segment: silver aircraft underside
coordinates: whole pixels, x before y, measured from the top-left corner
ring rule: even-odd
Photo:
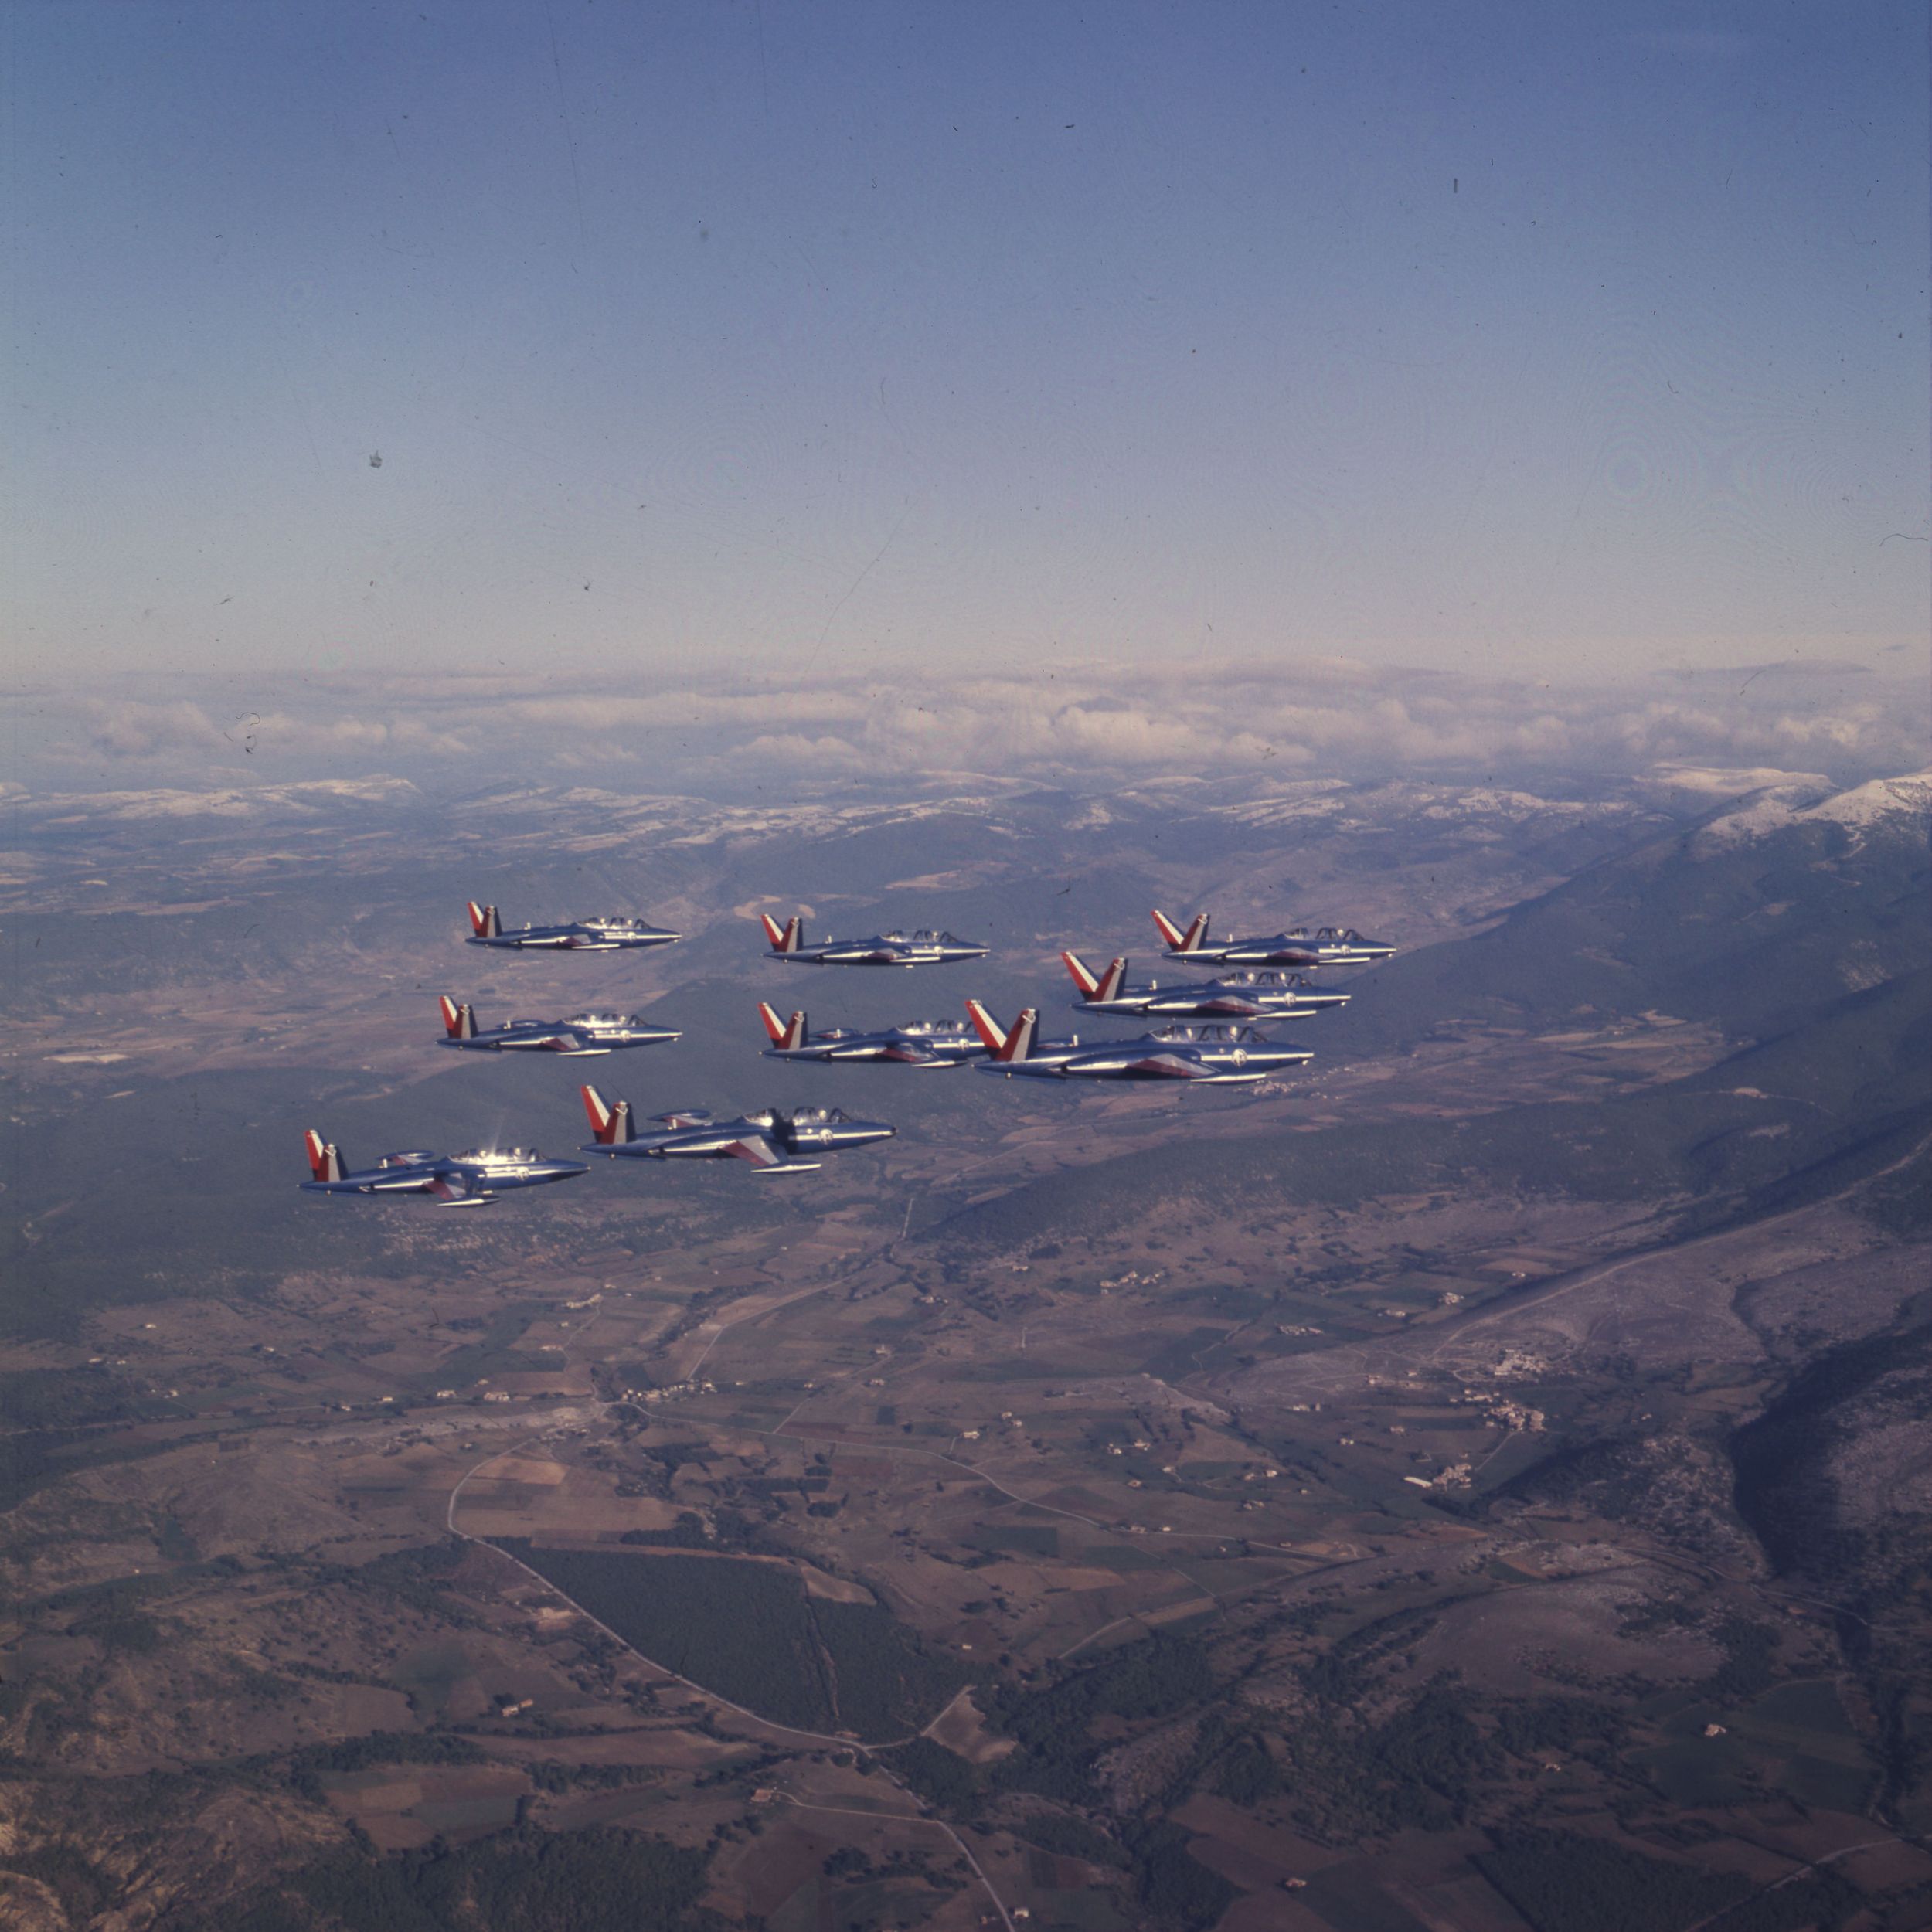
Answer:
[[[1313,1056],[1308,1049],[1281,1045],[1250,1028],[1177,1023],[1136,1038],[1114,1042],[1098,1041],[1049,1055],[1036,1054],[1032,1044],[1037,1009],[1026,1009],[981,1066],[982,1070],[1007,1076],[1039,1079],[1108,1079],[1209,1083],[1253,1083],[1284,1067],[1305,1062]]]
[[[571,1179],[589,1171],[583,1162],[549,1159],[532,1148],[473,1149],[454,1156],[426,1150],[410,1150],[386,1155],[370,1169],[348,1171],[336,1145],[311,1129],[304,1140],[313,1178],[299,1185],[305,1192],[368,1196],[407,1194],[424,1195],[446,1206],[487,1206],[503,1192]]]
[[[1167,946],[1167,957],[1206,964],[1298,968],[1372,963],[1393,955],[1394,946],[1367,939],[1350,927],[1297,928],[1271,935],[1215,941],[1209,938],[1209,914],[1199,913],[1185,932],[1157,909],[1152,917]]]
[[[760,916],[770,945],[767,957],[788,963],[837,965],[911,967],[985,957],[990,948],[941,930],[893,931],[861,939],[828,939],[808,943],[803,937],[802,916],[795,916],[782,927],[769,915]]]
[[[706,1110],[680,1111],[658,1115],[641,1131],[635,1126],[628,1101],[607,1102],[596,1088],[587,1085],[580,1090],[595,1138],[580,1151],[612,1158],[736,1158],[766,1174],[815,1170],[824,1155],[889,1138],[896,1131],[888,1124],[855,1118],[838,1108],[767,1109],[724,1120],[716,1119]]]
[[[772,1045],[764,1050],[766,1058],[834,1063],[893,1063],[928,1069],[956,1066],[984,1055],[987,1049],[973,1029],[958,1022],[924,1020],[872,1031],[835,1027],[812,1032],[802,1011],[795,1011],[783,1022],[769,1003],[760,1002],[759,1012]]]
[[[479,1028],[468,1003],[457,1004],[445,995],[440,1002],[445,1027],[442,1045],[456,1049],[500,1053],[541,1052],[571,1056],[593,1056],[642,1046],[670,1043],[681,1037],[679,1031],[648,1023],[635,1015],[585,1012],[560,1020],[513,1019],[495,1028]]]
[[[1073,952],[1061,954],[1081,996],[1073,1003],[1081,1011],[1120,1016],[1220,1019],[1278,1019],[1305,1017],[1319,1010],[1347,1004],[1348,993],[1318,989],[1307,978],[1280,969],[1234,971],[1209,981],[1163,983],[1157,979],[1130,984],[1126,978],[1127,959],[1117,957],[1097,976]]]
[[[620,917],[590,917],[558,924],[503,928],[495,907],[470,902],[468,910],[473,931],[467,943],[492,948],[516,950],[606,951],[644,949],[676,943],[682,936],[635,918]]]

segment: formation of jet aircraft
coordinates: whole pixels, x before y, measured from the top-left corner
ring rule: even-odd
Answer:
[[[958,938],[949,932],[926,930],[891,932],[861,939],[826,939],[809,944],[804,940],[802,916],[795,915],[782,927],[769,914],[760,916],[770,942],[769,957],[793,964],[911,967],[982,958],[991,950],[986,946]]]
[[[652,1128],[638,1132],[628,1101],[607,1102],[596,1088],[586,1084],[580,1090],[595,1138],[582,1151],[607,1155],[658,1158],[733,1158],[747,1162],[757,1171],[766,1173],[810,1172],[821,1165],[816,1156],[891,1138],[896,1130],[887,1124],[853,1118],[837,1108],[767,1109],[721,1121],[706,1111],[675,1111],[654,1117]]]
[[[503,929],[495,906],[479,905],[472,900],[468,908],[473,930],[468,944],[494,948],[606,951],[644,949],[677,943],[682,935],[651,926],[641,920],[615,916],[587,918],[560,924]]]
[[[421,1149],[386,1154],[372,1168],[346,1171],[338,1147],[311,1129],[304,1138],[313,1179],[300,1185],[305,1191],[332,1194],[424,1194],[447,1206],[489,1205],[502,1192],[572,1179],[589,1171],[583,1162],[547,1159],[534,1150],[521,1148],[471,1150],[454,1156]]]
[[[923,1020],[872,1030],[835,1026],[813,1032],[802,1009],[783,1021],[768,1002],[758,1004],[774,1060],[943,1067],[972,1063],[1009,1078],[1122,1080],[1207,1084],[1252,1083],[1313,1056],[1243,1024],[1216,1023],[1298,1018],[1347,1003],[1349,994],[1318,987],[1303,975],[1318,967],[1367,964],[1389,957],[1396,948],[1345,928],[1295,929],[1273,935],[1211,942],[1205,911],[1182,930],[1158,910],[1152,914],[1172,959],[1235,969],[1206,981],[1129,982],[1126,957],[1117,957],[1097,976],[1073,951],[1062,954],[1083,1012],[1115,1017],[1176,1021],[1131,1039],[1040,1038],[1038,1008],[1029,1007],[1006,1029],[976,999],[965,1002],[969,1023]],[[611,1158],[738,1158],[761,1173],[811,1172],[825,1154],[891,1138],[891,1124],[852,1117],[838,1107],[770,1108],[722,1120],[704,1111],[668,1112],[638,1127],[628,1100],[608,1101],[588,1084],[580,1090],[594,1138],[582,1151]],[[305,1135],[312,1192],[349,1195],[423,1194],[445,1206],[485,1206],[509,1190],[577,1177],[588,1168],[520,1148],[473,1149],[455,1155],[416,1149],[386,1155],[372,1168],[347,1172],[335,1145],[311,1130]],[[465,1050],[594,1056],[682,1037],[630,1014],[586,1011],[560,1020],[515,1019],[480,1029],[471,1005],[441,997],[445,1046]],[[761,915],[772,958],[793,964],[911,966],[985,957],[988,947],[929,929],[806,943],[801,914],[784,923]],[[681,936],[635,918],[614,917],[505,930],[495,906],[469,903],[472,944],[563,952],[632,951],[675,943]]]
[[[1345,1005],[1352,995],[1344,992],[1317,988],[1304,976],[1273,970],[1237,971],[1206,981],[1128,983],[1126,957],[1117,957],[1097,977],[1074,953],[1069,951],[1060,955],[1081,996],[1073,1003],[1080,1010],[1099,1014],[1183,1019],[1276,1019],[1306,1016],[1320,1010]]]
[[[1199,913],[1184,931],[1157,909],[1151,916],[1168,947],[1167,957],[1210,964],[1298,968],[1372,963],[1392,956],[1396,949],[1389,944],[1368,940],[1352,929],[1325,927],[1311,932],[1301,927],[1273,935],[1209,942],[1209,915]]]
[[[988,1050],[971,1028],[956,1022],[920,1021],[873,1031],[835,1027],[811,1032],[804,1011],[795,1011],[784,1022],[769,1003],[760,1002],[759,1011],[772,1045],[764,1051],[766,1057],[789,1060],[838,1063],[886,1062],[926,1068],[957,1066]]]
[[[495,1028],[479,1029],[471,1005],[455,1002],[446,994],[439,1001],[446,1030],[441,1045],[457,1049],[495,1052],[547,1052],[573,1056],[600,1056],[624,1049],[675,1041],[682,1036],[679,1031],[650,1025],[634,1015],[581,1013],[563,1020],[548,1021],[514,1018]]]

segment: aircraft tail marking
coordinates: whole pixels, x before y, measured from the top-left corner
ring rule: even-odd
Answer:
[[[782,928],[770,914],[760,914],[773,951],[783,954],[796,953],[802,948],[802,916],[794,915]]]
[[[1099,989],[1100,983],[1075,953],[1064,951],[1060,956],[1077,988],[1083,997],[1092,998]]]
[[[493,905],[482,906],[471,900],[468,904],[468,910],[475,936],[480,938],[501,937],[501,927],[496,907]]]
[[[1117,956],[1111,962],[1100,980],[1095,996],[1104,1001],[1112,1000],[1118,996],[1125,978],[1127,961],[1125,956]]]
[[[467,1002],[459,1005],[446,995],[439,998],[447,1037],[456,1039],[474,1039],[477,1032],[472,1007]]]
[[[314,1179],[319,1182],[337,1182],[343,1178],[344,1168],[336,1144],[326,1141],[312,1128],[305,1134],[305,1148]]]
[[[995,1061],[1002,1063],[1019,1063],[1029,1059],[1038,1019],[1037,1009],[1027,1008],[1022,1010],[999,1049],[992,1056]]]
[[[633,1138],[631,1105],[627,1100],[607,1104],[595,1087],[587,1084],[580,1088],[582,1098],[596,1141],[604,1145],[623,1145]]]
[[[990,1053],[997,1056],[1005,1045],[1006,1033],[978,1001],[968,999],[965,1004],[968,1014],[982,1043]]]
[[[1184,934],[1162,913],[1156,909],[1152,914],[1157,927],[1172,951],[1188,954],[1199,951],[1206,940],[1209,917],[1206,913],[1198,913]]]
[[[758,1009],[766,1030],[774,1046],[787,1049],[798,1048],[804,1043],[807,1030],[805,1014],[801,1011],[794,1011],[788,1021],[781,1022],[775,1009],[767,1002],[760,1002]]]

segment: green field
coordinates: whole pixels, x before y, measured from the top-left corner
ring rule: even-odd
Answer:
[[[504,1539],[499,1546],[542,1576],[634,1648],[651,1660],[774,1722],[819,1732],[837,1729],[825,1670],[798,1574],[785,1565],[729,1558],[544,1549],[518,1539]]]
[[[951,1660],[930,1653],[882,1605],[840,1604],[808,1598],[797,1573],[784,1564],[725,1557],[546,1549],[505,1538],[498,1546],[535,1570],[644,1656],[769,1720],[807,1730],[852,1733],[869,1743],[907,1735],[930,1720],[967,1679]]]

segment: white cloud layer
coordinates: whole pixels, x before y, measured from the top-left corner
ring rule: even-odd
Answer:
[[[1699,770],[1828,773],[1842,779],[1919,767],[1930,750],[1926,693],[1913,682],[1828,665],[1761,667],[1624,686],[1576,687],[1388,670],[1331,658],[1286,665],[1195,662],[1122,673],[1094,664],[1063,665],[1026,680],[1008,675],[821,678],[795,689],[749,679],[735,684],[546,688],[536,679],[364,682],[341,690],[315,680],[290,701],[254,710],[191,685],[109,699],[23,698],[21,778],[140,769],[144,776],[248,773],[270,781],[399,769],[450,781],[604,772],[614,780],[709,789],[877,781],[903,787],[968,773],[1073,785],[1175,774],[1495,775]]]

